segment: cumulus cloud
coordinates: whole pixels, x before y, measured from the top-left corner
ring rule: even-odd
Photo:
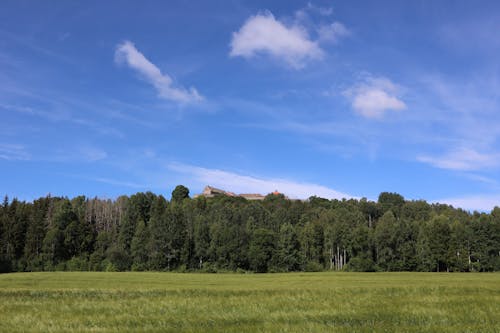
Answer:
[[[298,24],[288,26],[278,20],[269,11],[250,17],[236,33],[234,31],[230,45],[231,49],[230,56],[234,57],[239,56],[246,58],[251,58],[261,54],[268,55],[276,59],[283,60],[287,65],[297,69],[304,67],[307,61],[322,58],[324,53],[316,41],[311,40],[305,27]]]
[[[191,179],[195,179],[200,185],[210,185],[234,192],[239,193],[257,193],[266,194],[277,190],[291,198],[302,199],[306,199],[312,196],[316,196],[331,199],[353,198],[353,196],[345,193],[340,192],[325,186],[311,183],[298,182],[291,180],[250,176],[216,169],[211,169],[176,163],[169,164],[169,169],[176,172],[188,174]]]
[[[441,156],[436,156],[422,155],[417,157],[418,161],[429,164],[435,167],[444,169],[464,171],[468,171],[477,170],[494,167],[500,165],[500,154],[485,154],[469,148],[457,148]]]
[[[350,99],[352,107],[357,113],[367,118],[381,118],[389,111],[400,111],[406,109],[406,105],[397,95],[399,91],[399,87],[386,78],[371,78],[343,92],[345,96]]]
[[[349,36],[350,32],[342,23],[338,22],[334,22],[326,25],[321,25],[318,29],[319,40],[322,41],[335,43],[339,41],[341,38]]]
[[[162,73],[160,69],[146,58],[135,46],[131,41],[125,41],[117,46],[115,53],[115,61],[118,63],[124,63],[131,68],[135,70],[148,82],[154,86],[158,93],[159,97],[168,100],[179,103],[190,103],[202,101],[203,98],[196,89],[192,87],[188,89],[175,85],[172,78],[167,73]]]

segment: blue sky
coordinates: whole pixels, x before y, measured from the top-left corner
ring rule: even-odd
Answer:
[[[276,189],[298,199],[314,195],[330,198],[353,197],[375,199],[381,191],[395,191],[410,199],[446,202],[467,209],[489,210],[500,203],[500,81],[500,5],[495,1],[217,1],[77,2],[3,1],[0,16],[0,192],[28,201],[46,194],[71,196],[80,195],[109,197],[149,190],[169,196],[176,184],[185,184],[194,195],[208,183],[234,192],[268,192]]]

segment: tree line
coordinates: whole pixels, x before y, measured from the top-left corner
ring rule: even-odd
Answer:
[[[376,202],[365,199],[334,200],[312,197],[307,201],[289,200],[282,195],[268,194],[263,201],[249,201],[243,198],[225,196],[191,199],[187,188],[179,184],[172,193],[172,199],[168,201],[161,195],[145,192],[110,200],[80,196],[73,198],[47,196],[28,202],[5,198],[0,208],[0,272],[69,270],[78,271],[125,271],[129,270],[180,271],[239,271],[274,272],[336,270],[367,271],[500,271],[500,208],[496,207],[489,213],[469,212],[448,205],[406,200],[397,193],[382,192]]]

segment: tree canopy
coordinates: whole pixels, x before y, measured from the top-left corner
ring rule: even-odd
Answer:
[[[84,270],[152,270],[203,271],[248,270],[258,272],[277,272],[323,270],[384,271],[500,271],[500,208],[495,208],[491,213],[469,212],[446,205],[430,204],[424,201],[408,201],[396,193],[381,193],[377,202],[365,199],[331,200],[315,197],[305,201],[291,200],[282,195],[270,195],[261,201],[252,201],[237,197],[226,196],[189,198],[189,190],[180,184],[173,190],[171,202],[162,196],[149,192],[119,197],[113,200],[79,196],[73,199],[47,196],[28,202],[5,198],[0,208],[0,272],[21,271]]]

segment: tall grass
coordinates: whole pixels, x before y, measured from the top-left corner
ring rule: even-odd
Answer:
[[[0,332],[267,332],[500,332],[500,274],[374,273],[300,273],[278,274],[186,274],[164,273],[105,273],[58,272],[52,273],[20,273],[0,275]]]

